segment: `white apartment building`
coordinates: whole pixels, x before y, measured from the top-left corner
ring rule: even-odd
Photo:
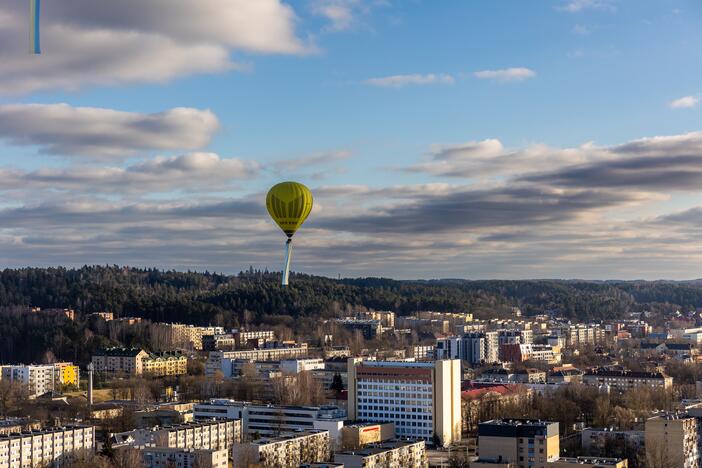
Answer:
[[[70,466],[70,456],[83,452],[94,452],[95,442],[94,426],[73,426],[66,427],[35,430],[5,435],[0,435],[0,468],[19,468],[45,466]]]
[[[435,348],[435,359],[458,359],[474,365],[485,363],[494,363],[499,362],[499,341],[497,332],[492,332],[472,331],[459,336],[453,336],[437,340]]]
[[[308,353],[308,348],[307,343],[302,343],[292,346],[263,348],[247,350],[231,351],[211,351],[205,366],[205,371],[206,375],[213,375],[220,370],[225,377],[228,378],[238,375],[233,370],[233,364],[237,361],[243,360],[260,361],[278,361],[284,359],[306,357]]]
[[[160,447],[139,447],[144,464],[144,468],[164,468],[168,467],[189,468],[227,468],[229,460],[228,450],[184,449]]]
[[[391,422],[395,424],[397,436],[432,441],[436,435],[444,447],[461,438],[461,369],[459,360],[439,360],[431,362],[364,361],[359,358],[349,358],[348,363],[348,397],[349,419],[371,422]]]
[[[212,399],[207,403],[196,404],[193,409],[194,417],[198,420],[217,419],[240,420],[243,434],[252,435],[256,434],[266,436],[279,434],[285,432],[316,429],[329,431],[332,442],[339,442],[346,414],[344,410],[336,406],[297,406],[263,405],[227,399]]]
[[[49,365],[8,365],[0,366],[0,380],[14,382],[27,387],[29,392],[29,397],[33,398],[55,390],[55,384],[54,378],[55,374],[55,365],[47,364]]]
[[[317,462],[328,462],[331,457],[330,436],[327,430],[313,430],[296,433],[289,433],[271,438],[263,438],[242,444],[237,444],[232,451],[234,466],[254,466],[262,468],[296,468]]]
[[[425,445],[424,441],[413,442],[399,441],[371,445],[357,450],[335,453],[333,462],[341,464],[346,468],[393,468],[397,467],[408,468],[424,468],[428,467],[428,463]]]
[[[305,359],[288,359],[280,361],[280,371],[286,374],[297,374],[304,371],[310,371],[324,369],[325,367],[324,359],[320,358],[309,358]]]
[[[212,421],[197,421],[167,426],[133,430],[112,435],[115,447],[124,446],[152,446],[185,449],[228,450],[236,443],[241,441],[241,422],[234,420],[216,420]]]

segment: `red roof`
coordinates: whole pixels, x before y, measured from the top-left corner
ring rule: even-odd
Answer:
[[[493,392],[502,395],[513,393],[517,391],[519,385],[509,384],[480,383],[478,382],[472,383],[467,381],[463,383],[461,395],[464,398],[477,398],[485,394]]]

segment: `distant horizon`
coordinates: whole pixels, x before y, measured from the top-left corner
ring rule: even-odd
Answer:
[[[535,277],[513,278],[466,278],[448,277],[426,278],[400,278],[384,276],[365,275],[357,276],[334,276],[291,270],[292,275],[299,274],[339,281],[340,280],[377,279],[402,282],[455,281],[475,282],[486,281],[545,281],[568,282],[591,282],[596,283],[619,282],[665,282],[684,283],[702,281],[702,278],[674,279],[659,278],[655,279],[645,279],[641,278],[633,279],[611,278],[607,279],[585,278],[543,278]],[[79,265],[58,265],[3,267],[0,271],[11,270],[15,271],[26,269],[55,269],[62,268],[68,270],[78,270],[84,267],[113,267],[140,270],[154,269],[163,272],[171,271],[179,273],[214,274],[230,277],[236,276],[242,273],[246,273],[252,266],[256,272],[266,272],[270,274],[281,273],[279,269],[259,268],[251,265],[234,272],[224,272],[206,268],[178,268],[141,265],[113,264],[83,264]]]

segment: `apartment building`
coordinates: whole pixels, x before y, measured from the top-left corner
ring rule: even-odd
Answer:
[[[420,360],[423,359],[434,359],[435,355],[435,347],[431,345],[420,345],[409,347],[409,351],[407,354],[408,357]]]
[[[372,339],[382,334],[383,327],[380,320],[364,320],[353,318],[346,318],[340,319],[333,320],[337,325],[346,330],[352,332],[359,331],[365,339]]]
[[[559,458],[560,449],[559,440],[559,427],[557,422],[521,419],[511,419],[509,420],[492,420],[480,423],[478,427],[478,449],[479,461],[512,464],[518,468],[550,468],[549,462],[553,462]]]
[[[167,426],[133,430],[121,433],[112,434],[114,447],[127,446],[137,447],[144,446],[150,446],[185,449],[228,450],[236,443],[241,441],[241,422],[236,420],[213,420],[209,421],[197,421]]]
[[[344,410],[336,406],[291,406],[255,404],[240,401],[223,399],[212,399],[208,402],[196,404],[193,409],[194,417],[198,420],[216,419],[240,420],[243,434],[253,435],[257,434],[267,436],[279,434],[283,432],[304,431],[316,429],[328,431],[334,443],[339,443],[346,414]]]
[[[548,468],[628,468],[628,459],[596,457],[562,457],[557,460],[547,463]]]
[[[143,374],[153,376],[164,376],[183,375],[187,373],[187,366],[188,360],[186,356],[178,352],[163,352],[151,354],[144,358],[142,362],[142,370]]]
[[[375,320],[380,321],[381,325],[385,327],[394,328],[395,326],[395,313],[390,311],[360,311],[356,313],[356,318],[364,320]]]
[[[280,371],[286,374],[297,374],[304,371],[311,371],[323,369],[325,368],[325,361],[321,358],[309,358],[305,359],[288,359],[280,361]]]
[[[58,384],[69,386],[78,387],[80,380],[80,371],[79,367],[71,362],[61,362],[53,364],[55,373],[55,379]]]
[[[443,312],[425,311],[421,311],[417,313],[417,317],[421,319],[440,320],[445,320],[449,321],[451,326],[462,325],[470,323],[473,321],[473,313],[457,313]]]
[[[425,441],[418,441],[414,442],[406,441],[395,441],[367,446],[358,450],[339,452],[334,454],[334,462],[341,464],[346,468],[394,468],[398,467],[409,468],[424,468],[428,467],[428,463],[425,445]]]
[[[644,446],[645,436],[645,431],[631,430],[627,431],[608,428],[586,428],[581,433],[581,445],[586,453],[595,454],[603,454],[606,452],[608,445],[615,444],[619,444],[637,450]]]
[[[142,349],[136,348],[122,348],[115,347],[98,350],[92,355],[92,362],[95,372],[105,374],[116,375],[114,374],[137,375],[143,374],[143,360],[148,357],[148,353]]]
[[[533,331],[525,328],[526,329],[507,329],[497,330],[498,338],[498,343],[500,347],[507,344],[533,344]]]
[[[262,468],[297,468],[304,464],[330,461],[331,457],[330,438],[328,431],[322,430],[312,430],[303,432],[283,434],[277,437],[263,438],[249,442],[235,445],[232,453],[235,466],[254,466]]]
[[[359,358],[349,358],[348,363],[348,401],[349,419],[372,422],[393,422],[398,436],[433,441],[436,436],[444,447],[461,438],[461,415],[460,394],[461,372],[459,360],[441,360],[425,362],[364,361]]]
[[[235,340],[236,347],[241,349],[251,347],[262,347],[264,343],[270,342],[275,340],[275,332],[271,330],[234,330],[232,334]]]
[[[506,344],[501,346],[501,350],[502,360],[506,362],[541,361],[550,364],[560,364],[562,357],[560,348],[541,344]]]
[[[438,339],[435,348],[435,355],[436,359],[458,359],[473,365],[477,365],[485,363],[495,363],[499,361],[499,341],[497,332],[472,331],[462,335]]]
[[[595,370],[586,372],[583,376],[583,384],[607,388],[612,391],[624,392],[642,386],[648,386],[668,390],[672,389],[673,378],[660,372],[646,372],[640,371],[618,370],[600,368]]]
[[[306,343],[301,343],[293,345],[246,350],[232,351],[211,351],[207,360],[205,368],[206,375],[213,375],[217,372],[221,372],[225,377],[229,378],[236,375],[233,371],[233,363],[239,360],[262,361],[279,361],[283,359],[306,357],[308,353],[308,347]]]
[[[341,446],[344,450],[357,449],[364,446],[375,443],[379,443],[389,441],[395,439],[395,431],[394,424],[390,423],[377,424],[368,423],[364,424],[359,424],[347,425],[343,427],[341,436],[342,442]]]
[[[27,388],[30,398],[35,398],[38,396],[54,391],[56,388],[55,374],[56,370],[52,364],[45,365],[8,365],[0,366],[0,380],[16,383]]]
[[[451,329],[451,323],[449,320],[441,319],[422,318],[415,316],[403,316],[397,318],[396,322],[398,329],[413,329],[425,331],[432,331],[436,333],[445,334],[449,333]]]
[[[95,432],[94,427],[90,426],[75,425],[75,426],[26,431],[21,433],[17,433],[0,435],[0,468],[17,468],[47,466],[70,466],[70,457],[80,453],[93,452],[95,447]]]
[[[187,468],[228,468],[229,454],[228,450],[184,449],[160,447],[139,447],[138,449],[142,457],[144,468],[166,468],[170,467]]]
[[[233,350],[237,347],[236,342],[234,335],[230,334],[217,334],[213,335],[202,335],[202,347],[203,351],[229,350]]]
[[[535,368],[519,369],[512,370],[504,367],[497,367],[486,370],[479,379],[475,379],[474,382],[513,383],[530,383],[528,384],[545,383],[547,380],[547,376],[546,372]]]
[[[24,431],[37,430],[41,429],[41,424],[39,421],[28,418],[7,418],[3,419],[0,419],[0,435],[8,435],[14,433],[19,433]]]
[[[700,450],[699,419],[682,414],[675,414],[671,413],[647,419],[645,425],[645,442],[647,463],[651,466],[665,466],[669,468],[700,468]]]
[[[605,341],[606,333],[604,329],[598,325],[574,324],[576,325],[561,325],[551,328],[552,335],[565,337],[565,346],[572,348],[577,348],[599,344]]]

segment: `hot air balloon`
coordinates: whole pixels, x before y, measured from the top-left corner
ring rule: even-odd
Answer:
[[[280,183],[272,187],[269,191],[266,198],[266,207],[271,217],[283,231],[287,235],[285,260],[282,277],[282,285],[287,287],[292,251],[292,238],[295,233],[304,222],[312,210],[313,198],[311,191],[304,185],[296,182],[289,181]]]

